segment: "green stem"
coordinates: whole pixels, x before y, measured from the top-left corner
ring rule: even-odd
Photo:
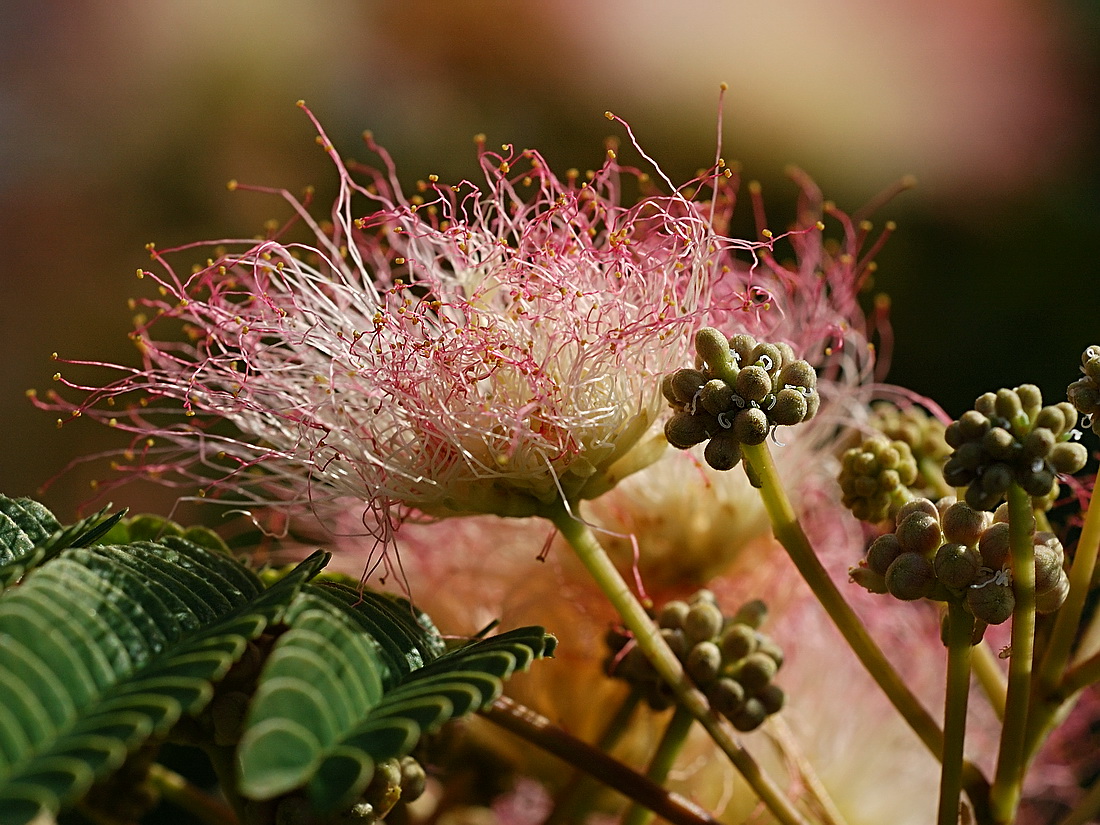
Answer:
[[[553,809],[545,825],[561,825],[565,823],[580,822],[584,820],[593,800],[594,791],[598,786],[587,773],[576,771],[557,795]],[[609,753],[629,728],[629,723],[642,697],[641,691],[632,687],[625,696],[619,707],[597,741],[595,747],[605,753]]]
[[[1005,715],[995,776],[989,796],[995,823],[1012,823],[1020,797],[1025,761],[1025,740],[1031,684],[1035,618],[1035,592],[1033,532],[1034,520],[1028,494],[1014,482],[1008,492],[1011,557],[1015,603],[1012,620],[1011,652]]]
[[[560,505],[544,513],[557,527],[633,635],[635,642],[660,675],[673,690],[679,703],[701,723],[721,750],[726,754],[764,805],[783,825],[804,825],[805,821],[779,788],[766,776],[748,752],[738,744],[732,727],[717,715],[711,712],[707,700],[686,675],[680,662],[659,633],[656,627],[589,528]]]
[[[948,605],[947,630],[948,655],[945,700],[944,744],[938,814],[938,825],[957,825],[959,818],[959,806],[962,787],[962,773],[968,699],[970,683],[971,643],[975,618],[964,609],[962,602],[951,601]]]
[[[997,663],[997,658],[984,638],[978,645],[973,648],[972,661],[973,670],[990,704],[998,719],[1003,722],[1005,710],[1007,684],[1005,675]]]
[[[684,707],[677,705],[646,772],[646,777],[659,785],[663,785],[677,757],[685,742],[689,731],[695,719]],[[622,825],[649,825],[653,817],[653,812],[635,802],[627,811],[622,820]]]
[[[602,751],[562,730],[544,717],[506,697],[501,697],[480,713],[496,724],[597,778],[606,785],[643,805],[675,825],[718,825],[717,820],[693,803],[653,782]]]
[[[1066,673],[1061,685],[1061,691],[1063,695],[1070,696],[1090,685],[1100,681],[1100,652],[1088,659],[1073,666]]]
[[[937,759],[942,756],[944,739],[942,730],[897,673],[841,594],[816,555],[781,485],[767,443],[752,446],[742,445],[743,459],[751,465],[761,483],[760,492],[771,522],[774,534],[787,551],[792,561],[818,600],[861,662],[908,724]],[[986,796],[987,782],[977,767],[968,761],[963,764],[964,784],[979,823],[984,822],[987,813]]]
[[[199,790],[184,777],[154,762],[150,767],[148,777],[150,784],[158,790],[162,796],[193,815],[200,821],[209,825],[236,825],[239,821],[235,813],[221,801]]]

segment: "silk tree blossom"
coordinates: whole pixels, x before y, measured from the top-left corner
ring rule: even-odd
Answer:
[[[530,515],[557,499],[573,501],[602,493],[643,459],[627,458],[660,414],[659,375],[682,362],[726,257],[733,248],[754,255],[773,242],[736,241],[717,233],[703,206],[676,189],[623,206],[620,193],[623,176],[646,177],[620,165],[611,149],[601,169],[557,179],[535,151],[479,149],[485,184],[442,185],[432,176],[412,198],[402,193],[390,158],[367,136],[368,146],[382,158],[383,171],[344,163],[314,120],[340,181],[330,226],[315,221],[304,204],[283,191],[297,219],[270,239],[190,245],[152,255],[164,271],[138,273],[157,281],[161,297],[141,301],[134,338],[144,363],[102,388],[62,382],[90,393],[71,413],[95,416],[135,436],[117,469],[246,501],[319,502],[350,497],[385,507],[396,502],[433,515],[473,514]],[[185,277],[170,262],[197,249],[210,252],[208,263]],[[304,244],[285,239],[304,225],[310,236]],[[55,395],[41,404],[66,409]]]

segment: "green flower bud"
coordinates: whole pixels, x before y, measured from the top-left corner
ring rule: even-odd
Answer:
[[[896,598],[906,601],[917,600],[927,595],[935,581],[935,573],[931,562],[922,555],[914,552],[904,552],[889,567],[885,576],[887,589]]]
[[[939,512],[935,504],[931,500],[921,497],[908,501],[899,507],[898,511],[895,517],[896,524],[900,525],[909,515],[915,512],[923,512],[939,520]]]
[[[756,339],[752,336],[748,334],[740,333],[729,338],[729,345],[733,353],[736,354],[739,366],[744,367],[754,363],[750,357],[757,344]]]
[[[975,478],[975,473],[973,469],[965,466],[956,455],[948,459],[943,468],[943,474],[945,482],[950,485],[956,487],[968,485]]]
[[[657,623],[660,628],[681,629],[689,610],[688,604],[681,600],[672,600],[664,604],[657,615]]]
[[[809,389],[815,389],[817,385],[817,374],[813,367],[805,360],[792,360],[785,364],[779,375],[778,383],[780,387],[793,386],[800,386]]]
[[[805,419],[808,411],[807,397],[799,390],[791,388],[783,388],[776,395],[776,402],[774,407],[767,413],[774,424],[789,426],[799,423]]]
[[[683,629],[689,641],[693,643],[714,639],[722,628],[723,619],[721,612],[717,606],[707,601],[699,601],[690,607],[683,621]]]
[[[935,573],[940,582],[946,586],[957,590],[968,587],[975,582],[983,562],[981,555],[976,547],[951,542],[940,547],[935,556],[933,565]]]
[[[678,401],[685,406],[692,403],[696,394],[706,382],[706,377],[699,370],[688,368],[682,368],[675,371],[672,375],[672,389]]]
[[[687,449],[707,439],[706,419],[683,411],[675,412],[665,423],[664,428],[665,436],[669,444],[680,449]]]
[[[1013,469],[1009,464],[998,461],[988,465],[980,478],[981,487],[986,493],[1002,495],[1006,493],[1015,476]]]
[[[1070,475],[1078,472],[1084,467],[1088,457],[1087,449],[1078,442],[1069,441],[1056,444],[1051,448],[1048,459],[1052,468],[1058,473]]]
[[[872,593],[881,594],[888,592],[884,575],[870,568],[865,562],[861,562],[860,564],[849,569],[849,580]]]
[[[1011,616],[1015,605],[1015,599],[1011,586],[999,584],[991,580],[986,585],[976,584],[968,587],[966,597],[967,605],[974,616],[988,624],[1001,624]]]
[[[1044,406],[1036,416],[1034,423],[1034,427],[1041,427],[1051,430],[1057,437],[1068,429],[1066,418],[1062,410],[1055,406]]]
[[[1010,549],[1009,526],[1007,522],[995,522],[982,532],[978,545],[984,564],[988,568],[996,570],[1000,569],[1007,563],[1010,556]]]
[[[1033,422],[1035,417],[1042,406],[1042,395],[1040,389],[1036,386],[1032,384],[1024,384],[1016,387],[1016,392],[1022,406],[1023,411],[1029,422]]]
[[[1095,417],[1100,409],[1100,387],[1096,379],[1085,377],[1070,384],[1066,391],[1068,399],[1082,415],[1093,416]],[[1096,362],[1100,365],[1100,359]]]
[[[712,379],[704,384],[699,395],[699,402],[706,411],[716,416],[733,408],[735,394],[733,389],[726,381],[719,379]]]
[[[731,353],[728,340],[721,332],[711,327],[704,327],[697,332],[694,340],[696,352],[712,370],[717,370],[725,368],[731,360]]]
[[[769,379],[779,373],[783,363],[783,356],[779,349],[773,344],[761,342],[755,347],[750,355],[750,364],[758,365],[764,368],[769,375]]]
[[[772,383],[771,378],[763,367],[754,364],[741,369],[736,378],[735,391],[744,399],[758,403],[762,401],[766,395],[772,391]]]
[[[670,649],[678,658],[682,660],[687,656],[690,646],[686,636],[683,630],[679,628],[661,628],[659,632],[662,637]]]
[[[748,732],[757,728],[764,722],[768,714],[766,708],[760,700],[754,697],[749,697],[745,702],[742,708],[735,714],[730,717],[730,721],[738,731]]]
[[[903,553],[913,553],[929,556],[942,544],[942,534],[938,520],[934,517],[925,512],[914,512],[907,516],[899,525],[896,531],[898,541]]]
[[[674,385],[674,373],[669,373],[662,376],[661,383],[661,393],[670,404],[677,406],[683,403],[676,393]]]
[[[816,390],[807,396],[807,412],[803,419],[805,422],[815,417],[820,407],[820,395]]]
[[[982,445],[979,441],[971,441],[960,446],[953,454],[949,461],[955,462],[960,466],[973,473],[986,462],[986,455]],[[996,430],[999,432],[1006,432],[1003,430]]]
[[[990,391],[977,397],[974,404],[974,410],[987,417],[991,417],[995,415],[996,405],[996,395]]]
[[[754,652],[757,646],[756,634],[752,628],[745,624],[732,624],[722,633],[719,643],[719,647],[725,661],[735,662]]]
[[[769,716],[779,712],[785,706],[786,696],[784,691],[777,685],[770,683],[763,688],[756,694],[756,698],[762,703]]]
[[[1035,586],[1035,592],[1037,596],[1050,590],[1057,586],[1064,575],[1062,560],[1054,549],[1044,544],[1037,544],[1034,548]]]
[[[758,651],[750,654],[740,661],[734,669],[732,675],[745,689],[747,693],[753,694],[760,690],[774,678],[777,672],[778,668],[774,660],[763,652]]]
[[[734,419],[734,432],[737,438],[741,443],[752,446],[760,444],[765,441],[770,430],[770,426],[765,413],[757,408],[747,408],[738,413]]]
[[[758,629],[766,620],[768,611],[765,603],[759,599],[753,599],[741,606],[732,619],[732,624],[740,624],[747,625],[754,629]]]
[[[866,559],[869,568],[875,572],[884,576],[890,565],[903,551],[896,533],[888,533],[879,536],[871,542],[867,550]]]
[[[1023,407],[1019,396],[1014,390],[1006,389],[1000,389],[995,394],[995,410],[997,415],[1014,424],[1023,416]]]
[[[1072,404],[1067,401],[1062,401],[1056,405],[1058,409],[1062,411],[1066,422],[1063,432],[1067,432],[1075,427],[1077,423],[1078,414],[1076,409]]]
[[[400,773],[400,801],[405,802],[411,802],[421,797],[426,789],[426,772],[421,764],[414,757],[406,756],[399,759]]]
[[[975,483],[968,487],[965,497],[965,502],[975,509],[984,510],[990,510],[996,507],[1003,497],[1004,493],[984,490],[980,484]]]
[[[964,502],[956,502],[945,511],[941,520],[942,530],[945,537],[949,542],[967,545],[975,545],[979,539],[982,532],[992,521],[987,512],[974,509]]]
[[[1018,448],[1016,440],[1011,432],[999,427],[994,427],[987,432],[980,441],[986,455],[990,458],[1004,461],[1011,460]]]
[[[1027,473],[1024,477],[1020,479],[1020,485],[1031,497],[1042,497],[1048,495],[1053,489],[1055,482],[1055,474],[1045,467],[1037,471]]]
[[[704,458],[709,466],[716,470],[723,471],[731,470],[740,462],[742,455],[741,446],[732,430],[722,430],[713,437],[707,444],[704,450]]]
[[[697,685],[704,686],[713,681],[717,676],[722,664],[721,654],[717,645],[710,641],[702,641],[693,646],[687,656],[684,666],[687,673]]]
[[[773,345],[779,350],[781,357],[781,362],[784,367],[798,359],[792,347],[785,342],[778,342]]]
[[[1044,459],[1056,443],[1056,437],[1050,429],[1043,427],[1037,427],[1029,432],[1022,441],[1023,449],[1023,455],[1028,459]]]
[[[1059,609],[1068,596],[1070,587],[1068,578],[1063,572],[1052,588],[1041,594],[1037,594],[1035,601],[1036,609],[1039,613],[1046,614],[1052,613]]]
[[[716,680],[707,687],[706,694],[712,710],[728,718],[740,711],[745,701],[745,690],[739,683],[729,677],[723,677]]]
[[[782,650],[777,643],[763,634],[758,634],[758,643],[756,652],[766,656],[772,660],[775,664],[777,669],[782,667],[784,660],[784,655]]]

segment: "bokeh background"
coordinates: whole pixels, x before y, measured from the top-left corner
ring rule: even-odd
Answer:
[[[1074,378],[1080,351],[1100,337],[1098,62],[1100,4],[1093,0],[682,0],[671,2],[545,0],[541,2],[290,0],[3,0],[0,4],[0,298],[0,491],[30,496],[73,457],[117,445],[118,434],[85,420],[60,429],[27,402],[26,388],[50,389],[54,350],[68,357],[134,361],[126,299],[150,287],[134,278],[150,240],[164,248],[191,240],[252,235],[267,218],[287,215],[279,200],[225,189],[227,179],[298,190],[315,183],[324,204],[333,176],[295,99],[305,98],[345,155],[362,154],[359,136],[368,127],[396,158],[402,179],[410,183],[433,172],[446,181],[476,174],[472,134],[540,149],[558,171],[600,163],[606,135],[622,133],[601,114],[609,108],[630,121],[644,147],[676,181],[713,161],[719,82],[727,82],[723,155],[742,162],[746,178],[762,180],[773,226],[790,216],[795,189],[782,175],[788,162],[804,167],[840,206],[851,211],[906,173],[921,181],[875,216],[900,225],[881,256],[875,288],[891,295],[897,344],[889,379],[935,397],[956,415],[981,391],[1031,380],[1053,395]],[[89,496],[90,468],[64,474],[43,497],[65,519]],[[131,488],[114,495],[115,503],[164,511],[173,497],[164,491]]]

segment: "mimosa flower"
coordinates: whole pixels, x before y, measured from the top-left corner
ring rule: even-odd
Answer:
[[[157,280],[162,297],[141,301],[134,337],[145,362],[102,388],[68,384],[90,393],[71,413],[95,416],[135,435],[132,448],[115,468],[244,500],[320,503],[349,497],[385,507],[395,502],[437,516],[479,513],[531,515],[557,500],[574,501],[600,494],[646,458],[623,460],[662,413],[658,377],[685,358],[691,336],[731,248],[755,254],[772,241],[746,242],[719,236],[703,208],[676,189],[623,206],[620,197],[621,177],[642,175],[619,165],[611,149],[603,166],[585,176],[554,177],[536,151],[479,149],[486,184],[441,185],[432,175],[412,198],[402,194],[388,156],[367,137],[386,172],[344,164],[318,126],[320,141],[334,162],[341,183],[330,226],[316,222],[303,203],[283,192],[310,236],[304,244],[285,240],[298,226],[259,242],[226,240],[152,253],[164,271],[138,273]],[[192,275],[178,275],[169,259],[206,249],[213,257]],[[41,404],[66,408],[56,397]]]

